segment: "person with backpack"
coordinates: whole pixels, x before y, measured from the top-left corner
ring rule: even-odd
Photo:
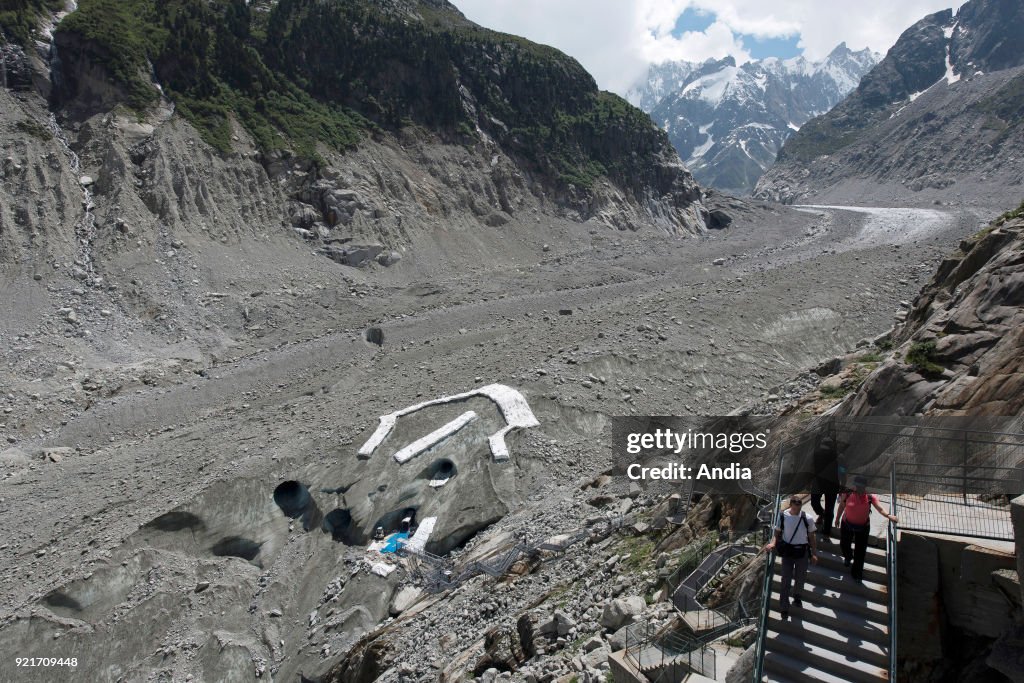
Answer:
[[[851,576],[858,583],[863,580],[863,572],[868,538],[870,534],[870,517],[871,507],[875,508],[890,521],[897,522],[897,517],[891,514],[881,506],[876,495],[866,493],[867,479],[863,476],[857,476],[854,481],[854,491],[841,494],[839,506],[836,514],[835,525],[840,527],[840,544],[845,566],[850,567],[852,563]]]
[[[795,582],[792,603],[798,607],[802,606],[802,594],[809,560],[814,563],[818,563],[815,535],[811,527],[810,518],[802,511],[802,499],[795,495],[790,498],[789,506],[780,516],[773,540],[764,547],[769,551],[777,549],[782,565],[781,575],[780,610],[783,619],[788,619],[789,613],[791,584]]]

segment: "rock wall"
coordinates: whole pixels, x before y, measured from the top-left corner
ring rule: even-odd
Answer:
[[[930,282],[913,302],[906,319],[890,336],[895,351],[840,408],[840,414],[853,416],[876,415],[1019,415],[1024,409],[1024,357],[1020,356],[1024,332],[1024,217],[1004,218],[960,244],[958,251],[944,261]]]
[[[1019,4],[1006,0],[973,0],[963,5],[955,16],[949,9],[929,15],[906,30],[881,62],[863,78],[856,91],[829,112],[808,122],[784,144],[774,165],[756,185],[754,196],[798,203],[921,204],[974,202],[1003,209],[1005,198],[1022,185],[1021,169],[1015,158],[1024,134],[1019,115],[1024,53],[1011,37],[1024,26],[1024,12]]]
[[[967,540],[902,532],[899,544],[899,651],[901,663],[908,680],[929,680],[929,672],[946,670],[952,660],[974,660],[973,668],[991,652],[993,641],[1014,629],[1021,614],[1019,596],[1008,595],[1002,575],[1006,570],[1016,570],[1015,555],[972,544]]]

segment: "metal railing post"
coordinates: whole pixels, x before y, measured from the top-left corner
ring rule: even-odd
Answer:
[[[773,576],[775,551],[773,550],[767,553],[761,604],[762,610],[759,621],[755,655],[753,678],[754,683],[761,683],[763,676],[765,644],[771,597],[771,585]],[[774,508],[772,516],[771,529],[773,530],[778,526],[781,509],[781,484],[784,454],[783,443],[779,444],[779,452],[777,460],[777,477]]]
[[[899,581],[897,560],[898,552],[897,523],[890,520],[888,524],[888,533],[889,605],[890,653],[889,679],[890,683],[896,683],[898,666],[898,598],[897,594]],[[897,471],[894,463],[891,473],[891,514],[898,517],[897,486]]]
[[[962,431],[962,492],[964,504],[968,503],[967,500],[968,482],[967,484],[968,474],[967,466],[968,460],[968,436],[966,431]]]

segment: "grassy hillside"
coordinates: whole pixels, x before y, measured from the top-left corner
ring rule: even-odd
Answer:
[[[407,0],[281,0],[276,3],[247,3],[243,0],[82,0],[78,9],[60,24],[57,37],[83,47],[127,93],[127,105],[142,110],[157,100],[154,78],[211,145],[225,152],[231,148],[230,117],[234,117],[249,130],[263,150],[287,149],[313,156],[318,142],[343,150],[375,128],[393,130],[409,126],[423,127],[452,142],[475,140],[480,129],[527,164],[565,185],[588,187],[603,174],[638,192],[652,180],[651,157],[669,149],[667,138],[646,115],[612,94],[599,92],[593,80],[577,62],[554,49],[478,27],[445,3]]]

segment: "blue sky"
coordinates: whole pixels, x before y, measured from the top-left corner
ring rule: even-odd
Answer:
[[[801,37],[797,32],[787,36],[781,36],[761,37],[749,34],[736,34],[737,38],[753,59],[762,59],[768,57],[776,57],[782,59],[786,59],[800,55],[803,51],[799,45]],[[679,16],[671,33],[675,38],[682,38],[687,33],[702,33],[708,30],[717,20],[717,14],[710,11],[687,7]]]
[[[866,47],[884,54],[903,31],[928,14],[951,7],[956,10],[965,0],[859,0],[854,4],[832,0],[451,0],[469,19],[487,27],[517,35],[555,47],[576,58],[593,75],[600,87],[622,94],[642,78],[650,65],[675,60],[700,61],[732,55],[738,63],[770,56],[785,58],[801,55],[812,61],[822,60],[842,41],[855,51]]]

